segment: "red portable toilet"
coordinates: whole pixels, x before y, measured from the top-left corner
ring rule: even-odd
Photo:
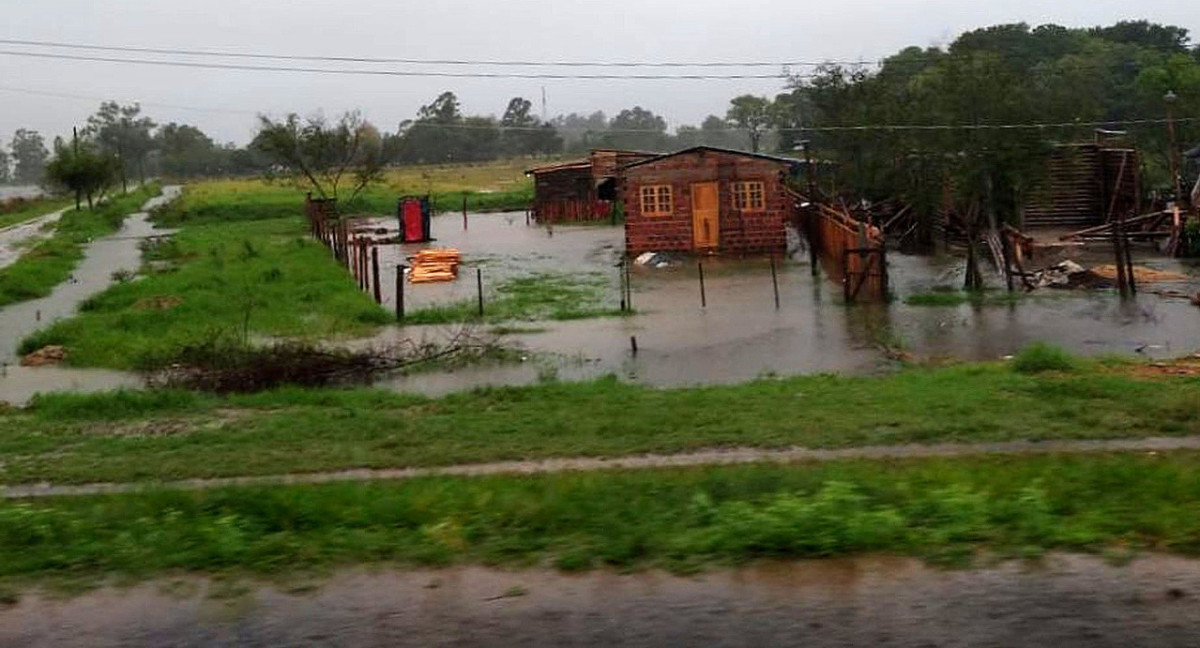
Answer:
[[[414,243],[427,242],[432,240],[430,229],[430,203],[428,197],[405,196],[399,199],[398,208],[398,213],[400,224],[401,242],[406,243]]]

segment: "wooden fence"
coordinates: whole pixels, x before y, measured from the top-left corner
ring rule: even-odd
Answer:
[[[878,228],[856,220],[844,212],[826,205],[818,205],[808,211],[809,225],[809,241],[819,256],[822,265],[831,278],[842,285],[846,301],[851,302],[859,300],[885,300],[888,293],[888,283],[886,257],[882,234]]]

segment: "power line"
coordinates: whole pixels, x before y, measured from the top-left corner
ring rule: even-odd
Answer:
[[[0,86],[0,92],[8,92],[40,96],[103,102],[113,100],[110,98],[72,93]],[[222,113],[252,115],[257,115],[258,111],[240,109],[190,106],[169,103],[137,101],[140,105],[200,112]]]
[[[909,54],[898,60],[893,57],[874,59],[837,59],[781,61],[555,61],[480,59],[422,59],[418,58],[283,54],[221,50],[104,45],[21,39],[0,39],[0,44],[81,50],[202,57],[211,57],[268,60],[315,61],[349,63],[462,66],[537,67],[661,68],[818,67],[829,65],[844,66],[879,66],[886,62],[899,63],[930,61],[974,57],[978,52],[962,54],[938,51],[934,53]],[[1036,58],[1036,53],[984,51],[979,52],[989,57],[1021,59]],[[1142,50],[1154,50],[1166,53],[1187,53],[1177,47],[1140,44],[1138,48]]]
[[[389,76],[400,77],[521,79],[637,80],[726,80],[769,79],[776,80],[794,78],[804,75],[794,75],[783,72],[772,74],[601,74],[527,73],[491,72],[458,72],[325,68],[177,61],[154,59],[135,59],[5,50],[0,50],[0,55],[49,59],[208,69],[309,73],[343,75]]]

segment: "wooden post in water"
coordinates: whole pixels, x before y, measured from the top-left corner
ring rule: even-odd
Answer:
[[[398,321],[402,321],[405,316],[404,285],[404,270],[406,266],[403,264],[399,264],[396,269],[396,315]]]
[[[374,244],[371,248],[372,280],[373,278],[373,295],[377,304],[382,304],[380,281],[380,273],[378,253],[378,249]]]
[[[631,272],[631,268],[632,260],[626,254],[625,258],[624,269],[624,280],[627,310],[629,313],[633,311],[632,295]]]
[[[698,273],[702,308],[706,308],[706,298],[705,283],[703,265],[702,263],[698,263]]]
[[[774,302],[777,311],[780,307],[780,301],[775,256],[771,254],[770,261],[770,266],[773,286]]]
[[[482,286],[482,269],[477,267],[477,288],[478,310],[478,315],[481,320],[484,315],[484,300]]]
[[[467,209],[468,201],[466,192],[464,192],[462,198],[462,205],[463,227],[465,232],[468,228],[468,213]]]
[[[625,267],[627,259],[623,258],[617,265],[620,290],[620,311],[625,313],[627,309],[626,292]]]

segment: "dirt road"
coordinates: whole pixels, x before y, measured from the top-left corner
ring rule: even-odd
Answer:
[[[1163,437],[1155,438],[1103,440],[1019,441],[967,444],[907,444],[837,449],[810,449],[806,448],[770,449],[749,448],[717,449],[669,455],[643,455],[608,458],[575,457],[528,461],[513,461],[421,468],[367,469],[285,475],[271,475],[138,483],[102,483],[75,485],[59,485],[42,483],[0,486],[0,499],[14,499],[132,493],[148,489],[171,489],[198,490],[224,487],[399,480],[433,476],[453,476],[516,475],[596,470],[639,469],[727,465],[755,463],[938,457],[964,457],[984,455],[1122,452],[1154,452],[1180,450],[1200,450],[1200,437]]]
[[[452,646],[926,646],[1016,647],[1195,646],[1200,640],[1200,561],[1153,555],[1118,568],[1093,557],[1054,554],[1038,564],[1009,563],[977,570],[938,570],[909,559],[887,557],[767,564],[682,578],[657,572],[623,575],[598,571],[576,576],[541,570],[515,572],[470,568],[429,571],[343,572],[323,583],[282,586],[220,584],[193,577],[147,584],[128,589],[105,589],[65,600],[29,595],[0,613],[0,645],[32,648],[103,647]]]

